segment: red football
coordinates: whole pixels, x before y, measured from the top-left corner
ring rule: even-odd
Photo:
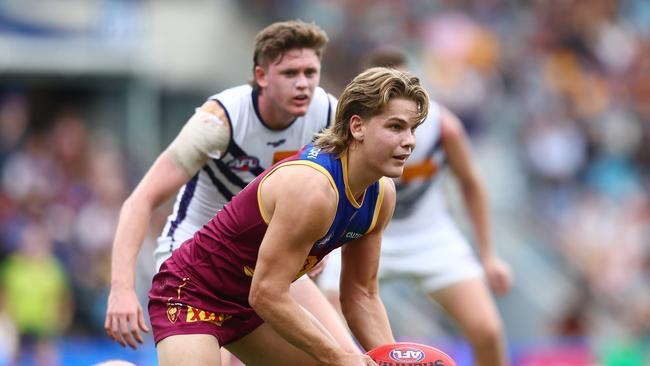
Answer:
[[[455,361],[448,355],[440,350],[430,346],[422,344],[406,342],[396,342],[398,343],[386,344],[371,350],[366,353],[380,366],[400,366],[404,365],[435,366],[456,366]]]

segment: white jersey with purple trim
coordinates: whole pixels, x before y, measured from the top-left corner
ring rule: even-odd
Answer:
[[[426,259],[430,268],[424,272],[431,274],[439,260],[439,266],[444,266],[446,261],[460,267],[465,258],[472,263],[471,273],[476,274],[473,251],[453,220],[447,206],[442,181],[442,174],[447,162],[441,134],[441,123],[442,113],[440,105],[432,101],[427,121],[416,130],[417,147],[407,162],[402,176],[396,183],[397,198],[395,214],[384,232],[382,246],[382,274],[387,275],[391,272],[403,271],[409,260],[419,256]]]
[[[336,107],[336,99],[318,86],[315,90],[306,115],[297,118],[289,127],[282,130],[271,130],[260,117],[257,102],[257,92],[249,85],[242,85],[224,91],[208,98],[219,103],[225,111],[231,126],[231,139],[227,150],[221,158],[213,157],[179,190],[173,210],[158,240],[158,246],[154,252],[157,269],[173,250],[189,238],[206,223],[235,195],[266,168],[278,161],[291,155],[313,140],[314,134],[328,126],[333,117]]]
[[[446,154],[442,144],[441,133],[441,108],[437,103],[430,101],[429,113],[426,120],[416,131],[416,147],[407,161],[402,176],[395,181],[397,196],[395,212],[383,236],[396,237],[405,235],[431,227],[454,225],[449,213],[444,196],[441,177],[443,170],[446,166]],[[391,244],[382,246],[382,250],[392,250]],[[402,242],[400,248],[411,244]]]

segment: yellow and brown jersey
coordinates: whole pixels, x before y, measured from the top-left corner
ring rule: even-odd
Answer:
[[[295,280],[311,269],[331,251],[370,232],[376,225],[384,193],[383,183],[379,180],[367,188],[360,203],[352,195],[347,182],[347,160],[322,151],[312,145],[308,145],[301,151],[266,170],[248,185],[191,238],[176,250],[162,265],[160,271],[154,278],[150,294],[149,310],[156,342],[169,335],[202,332],[214,333],[222,346],[244,335],[262,322],[247,301],[259,250],[270,220],[263,210],[259,198],[259,190],[265,179],[278,169],[297,164],[311,167],[325,175],[330,181],[338,196],[336,215],[327,233],[313,244],[303,266],[295,275]]]

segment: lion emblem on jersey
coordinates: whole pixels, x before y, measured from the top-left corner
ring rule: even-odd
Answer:
[[[173,324],[175,323],[179,316],[182,306],[182,304],[175,302],[171,302],[172,298],[170,298],[167,305],[166,315],[167,315],[169,321]]]

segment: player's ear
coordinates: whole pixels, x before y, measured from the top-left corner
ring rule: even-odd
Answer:
[[[257,83],[260,87],[264,88],[268,85],[267,78],[267,70],[265,70],[262,66],[258,65],[256,65],[254,69],[254,76]]]
[[[363,141],[364,138],[365,126],[361,117],[357,115],[353,115],[350,119],[349,127],[352,135],[355,140],[359,141]]]

